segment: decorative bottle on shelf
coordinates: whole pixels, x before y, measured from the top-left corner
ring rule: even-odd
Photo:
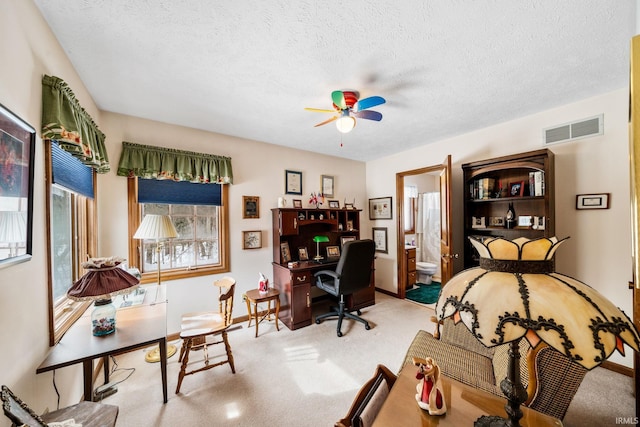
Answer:
[[[508,209],[506,215],[506,227],[510,229],[515,227],[516,221],[516,214],[513,205],[514,204],[510,202],[508,206]]]

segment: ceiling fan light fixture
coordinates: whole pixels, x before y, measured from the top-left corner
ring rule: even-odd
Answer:
[[[351,117],[347,115],[345,115],[336,120],[336,126],[340,133],[347,133],[349,132],[355,127],[356,123],[355,118]]]

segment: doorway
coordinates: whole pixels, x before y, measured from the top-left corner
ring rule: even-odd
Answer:
[[[439,238],[440,242],[438,249],[437,243],[430,248],[431,257],[440,257],[430,260],[439,263],[439,273],[441,283],[443,287],[452,275],[452,255],[450,223],[450,210],[451,156],[449,155],[442,164],[396,173],[397,218],[397,250],[398,274],[397,281],[398,285],[397,294],[398,298],[404,299],[406,295],[408,265],[405,253],[407,243],[411,244],[411,238],[415,239],[412,245],[421,244],[415,241],[417,234],[416,226],[420,226],[420,221],[416,218],[418,198],[414,200],[408,197],[405,201],[405,186],[409,183],[416,186],[419,193],[425,189],[429,193],[438,193],[440,204]],[[422,253],[424,248],[419,248]]]

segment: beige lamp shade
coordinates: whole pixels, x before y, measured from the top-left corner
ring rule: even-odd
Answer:
[[[174,238],[178,236],[177,231],[168,215],[164,215],[146,214],[133,237],[136,239],[153,239],[158,240]]]
[[[624,355],[624,343],[636,351],[640,350],[640,338],[631,320],[616,306],[593,288],[575,279],[553,271],[553,257],[559,245],[564,241],[554,237],[532,240],[521,238],[511,241],[501,238],[478,239],[470,238],[481,257],[479,267],[466,270],[453,277],[443,288],[436,307],[436,314],[439,319],[454,316],[455,320],[462,321],[478,340],[489,347],[526,338],[534,348],[541,340],[585,368],[591,369],[601,364],[616,350]]]

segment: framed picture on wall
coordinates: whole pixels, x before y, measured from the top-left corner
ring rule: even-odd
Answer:
[[[384,197],[380,198],[375,198],[369,199],[369,220],[386,219],[392,219],[392,197]]]
[[[285,194],[291,194],[302,195],[302,172],[297,171],[285,170]]]
[[[372,227],[372,233],[373,239],[375,243],[375,252],[388,253],[387,240],[387,227]]]
[[[36,132],[32,127],[0,104],[0,233],[3,237],[0,253],[0,267],[8,266],[13,264],[30,260],[32,256],[32,232],[34,169],[35,141]]]
[[[259,218],[259,196],[243,196],[243,219],[252,218]]]
[[[322,175],[321,178],[321,191],[325,197],[333,197],[334,195],[334,176]]]
[[[243,231],[243,249],[258,249],[262,247],[261,237],[262,237],[260,230],[254,230],[250,231]]]

